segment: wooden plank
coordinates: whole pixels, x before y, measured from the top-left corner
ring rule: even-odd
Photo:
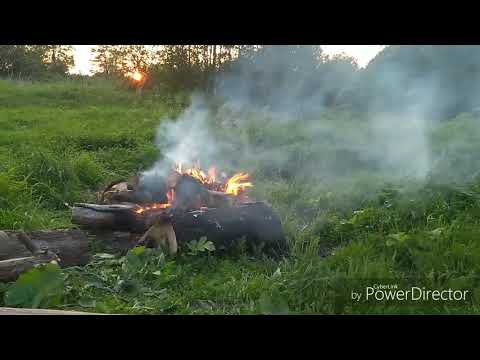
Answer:
[[[107,314],[103,314],[91,313],[75,311],[51,310],[45,309],[30,309],[16,308],[0,307],[0,315],[109,315]]]

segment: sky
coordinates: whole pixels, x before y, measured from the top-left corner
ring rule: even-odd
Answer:
[[[355,58],[360,67],[364,67],[374,58],[376,54],[384,48],[384,45],[322,45],[322,49],[326,54],[331,55],[341,53],[345,53]],[[88,74],[90,73],[92,67],[90,62],[91,58],[91,50],[95,45],[73,45],[75,52],[75,67],[72,71],[73,73]]]

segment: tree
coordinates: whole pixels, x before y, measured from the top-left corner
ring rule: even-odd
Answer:
[[[152,65],[157,61],[157,55],[158,55],[154,46],[136,45],[100,45],[92,49],[93,59],[92,61],[95,66],[95,73],[110,76],[126,76],[136,71],[147,72]]]
[[[56,73],[66,74],[74,65],[73,47],[70,45],[47,45],[43,46],[42,53],[43,62],[47,64],[48,69]]]
[[[155,61],[156,55],[154,48],[143,45],[126,45],[118,47],[118,51],[120,59],[120,69],[123,74],[127,74],[132,73],[136,71],[147,72],[149,68]]]
[[[15,76],[21,78],[37,79],[44,78],[52,74],[57,74],[66,75],[69,69],[74,64],[72,46],[60,45],[2,45],[0,48],[0,75],[7,76]]]
[[[94,71],[96,74],[100,74],[104,75],[109,76],[119,75],[121,71],[121,55],[118,46],[110,45],[100,45],[95,47],[91,50],[93,57],[92,63],[95,66]]]

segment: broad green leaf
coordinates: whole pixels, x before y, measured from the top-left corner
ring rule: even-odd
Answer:
[[[144,253],[145,251],[145,246],[138,246],[134,248],[130,251],[134,254],[138,256]]]
[[[205,245],[205,249],[209,251],[214,251],[215,249],[215,245],[210,241],[208,241]]]
[[[129,279],[123,280],[119,280],[115,288],[116,292],[122,292],[128,295],[135,295],[139,293],[141,288],[139,283],[135,280],[133,279]]]
[[[15,306],[37,308],[41,305],[52,305],[57,303],[64,290],[64,279],[59,266],[55,263],[49,263],[32,269],[21,275],[13,285],[9,288],[5,294],[5,305]]]

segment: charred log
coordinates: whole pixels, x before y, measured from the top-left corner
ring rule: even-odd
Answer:
[[[276,257],[288,254],[288,244],[279,218],[268,205],[262,202],[258,202],[221,209],[210,209],[176,214],[173,218],[173,225],[179,244],[186,243],[204,236],[215,244],[217,248],[228,250],[236,246],[242,238],[246,240],[247,247],[252,250],[260,250]]]
[[[163,181],[155,185],[156,189],[150,189],[140,184],[138,177],[134,177],[133,182],[128,182],[122,179],[122,180],[115,181],[109,184],[102,192],[98,193],[97,200],[97,204],[112,204],[128,202],[128,203],[145,204],[155,202],[165,202],[168,200],[165,195],[166,191],[166,185]]]
[[[175,188],[175,200],[173,204],[173,208],[180,209],[184,211],[196,209],[199,209],[202,205],[207,204],[209,197],[207,189],[196,179],[188,175],[181,175],[176,183]]]
[[[143,234],[155,224],[172,224],[176,237],[179,246],[188,242],[205,236],[219,248],[231,248],[242,238],[246,239],[247,243],[253,246],[265,246],[266,251],[273,254],[282,255],[288,253],[288,248],[279,217],[274,213],[271,207],[262,202],[257,202],[222,208],[204,208],[200,210],[188,211],[178,208],[161,209],[140,214],[135,212],[136,205],[108,206],[81,204],[72,210],[75,215],[71,221],[86,228],[102,229],[106,231],[127,231],[139,234]],[[88,210],[88,216],[83,216],[85,209]]]

